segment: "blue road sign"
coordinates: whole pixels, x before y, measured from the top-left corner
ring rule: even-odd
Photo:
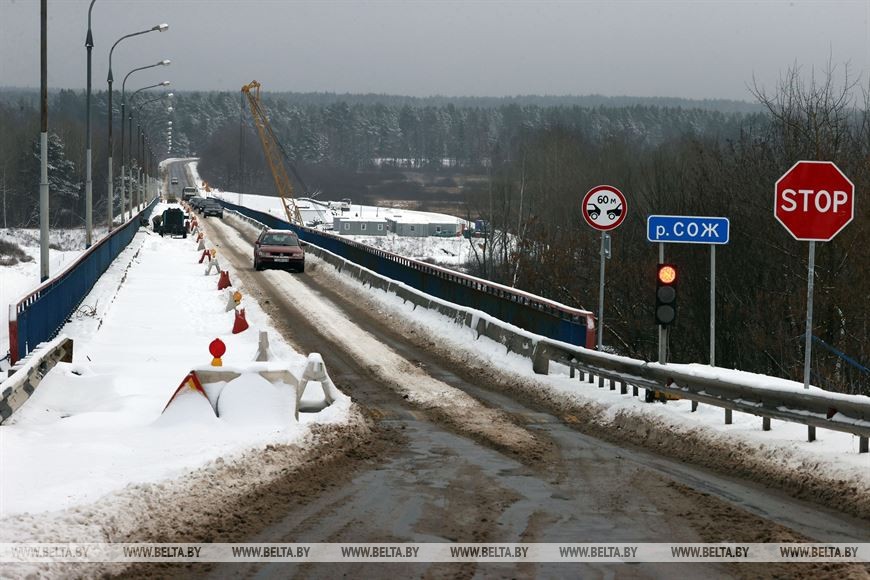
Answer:
[[[674,216],[653,215],[648,217],[647,224],[647,238],[649,242],[666,243],[688,243],[724,245],[729,242],[729,230],[730,222],[726,217]]]

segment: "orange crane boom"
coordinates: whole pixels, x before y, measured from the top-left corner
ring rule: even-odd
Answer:
[[[282,158],[280,145],[260,104],[260,83],[255,80],[240,89],[247,98],[264,152],[275,182],[276,188],[282,202],[288,222],[300,226],[304,226],[303,219],[294,199],[293,187]]]

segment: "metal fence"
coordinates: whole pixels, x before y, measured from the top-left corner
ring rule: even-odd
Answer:
[[[270,228],[295,230],[303,242],[320,247],[374,272],[446,301],[487,313],[505,322],[536,334],[567,343],[592,348],[595,343],[595,321],[592,312],[573,308],[519,290],[377,249],[318,230],[293,225],[272,215],[218,199],[227,208],[257,221]]]
[[[123,225],[94,245],[60,274],[46,282],[14,304],[9,304],[9,332],[10,356],[12,364],[25,357],[36,345],[53,339],[111,263],[130,242],[138,229],[140,217],[149,215],[158,200],[156,197],[150,204]]]

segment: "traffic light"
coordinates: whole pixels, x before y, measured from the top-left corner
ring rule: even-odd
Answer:
[[[676,266],[672,264],[658,264],[656,278],[656,307],[655,316],[657,324],[665,326],[672,324],[676,317],[676,284],[678,275]]]

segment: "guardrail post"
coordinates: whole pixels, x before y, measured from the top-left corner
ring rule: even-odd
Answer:
[[[550,360],[545,347],[540,341],[535,346],[533,354],[533,373],[546,375],[549,374],[549,364]]]
[[[732,410],[730,409],[725,409],[725,424],[728,425],[732,424]]]
[[[599,384],[598,385],[599,388],[604,388],[604,377],[601,375],[599,375],[598,380]]]
[[[626,382],[624,380],[620,381],[620,394],[624,394],[623,395],[627,394],[627,386]]]
[[[814,442],[816,439],[816,430],[814,426],[808,426],[808,442]]]
[[[594,383],[594,377],[592,373],[588,373],[587,378],[588,383],[590,384]]]
[[[575,376],[575,369],[572,365],[570,368],[570,378],[572,378],[572,380]]]
[[[870,445],[867,444],[870,442],[870,438],[861,436],[859,439],[859,453],[868,453],[870,450]]]
[[[632,396],[637,397],[639,396],[639,390],[637,385],[632,385]]]
[[[693,399],[691,406],[691,412],[696,412],[698,407],[698,402],[694,400]]]
[[[763,423],[762,427],[763,431],[770,431],[771,429],[771,421],[769,417],[763,417]]]

